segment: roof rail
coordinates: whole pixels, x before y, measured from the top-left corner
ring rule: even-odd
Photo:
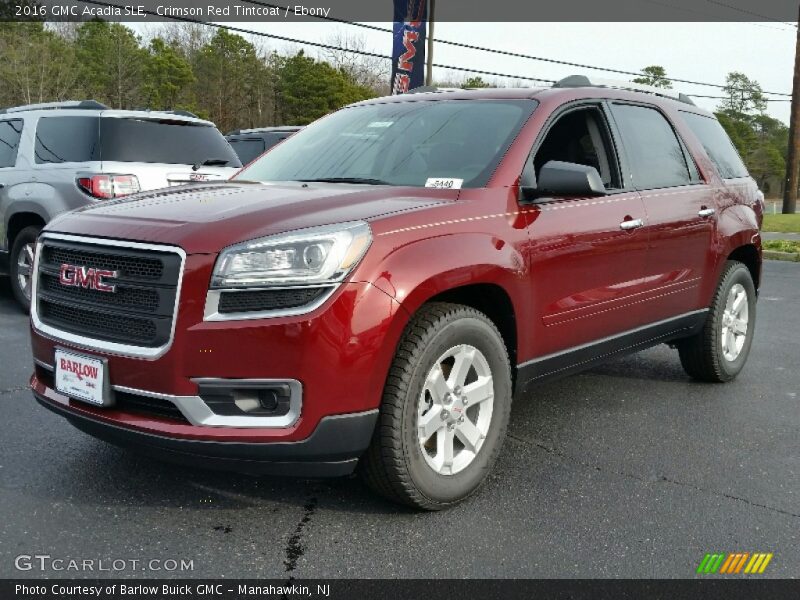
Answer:
[[[622,80],[618,80],[599,78],[593,78],[583,75],[573,75],[562,79],[555,83],[552,87],[557,88],[593,87],[618,89],[646,93],[677,100],[687,104],[696,105],[688,95],[663,88],[639,84]]]
[[[40,110],[78,109],[97,110],[105,110],[110,108],[102,103],[92,100],[83,100],[81,101],[69,101],[46,103],[33,104],[7,108],[0,110],[0,114],[5,114],[29,111]]]

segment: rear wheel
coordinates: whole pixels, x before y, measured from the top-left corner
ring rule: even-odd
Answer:
[[[40,226],[28,226],[18,233],[13,243],[10,255],[10,271],[12,291],[18,303],[27,313],[30,309],[31,297],[31,288],[36,240],[41,230]]]
[[[732,380],[742,369],[748,357],[754,333],[756,310],[756,295],[755,288],[749,269],[742,263],[735,261],[727,261],[702,331],[697,335],[677,343],[683,368],[690,376],[701,381],[716,382],[724,382]]]
[[[471,308],[455,304],[433,303],[422,308],[409,325],[399,346],[385,387],[380,418],[371,446],[362,460],[360,470],[368,485],[391,500],[418,508],[438,510],[457,503],[474,493],[484,481],[499,454],[508,424],[511,402],[511,373],[507,351],[502,338],[493,323],[483,314]]]

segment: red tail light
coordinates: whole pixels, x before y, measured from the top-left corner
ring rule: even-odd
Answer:
[[[137,177],[133,175],[99,175],[85,174],[78,177],[76,181],[78,187],[88,194],[95,198],[102,199],[109,199],[129,195],[140,191],[140,186]]]

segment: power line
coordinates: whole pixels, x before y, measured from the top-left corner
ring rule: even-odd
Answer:
[[[591,65],[531,55],[485,47],[447,40],[433,38],[435,42],[446,45],[507,56],[581,68],[637,77],[647,75],[644,73]],[[315,15],[318,19],[346,24],[365,29],[388,33],[392,33],[391,29],[368,24],[349,21],[340,18]],[[672,82],[693,85],[712,87],[719,89],[726,89],[725,85],[676,78],[666,77],[664,79]],[[255,0],[240,0],[247,3],[272,8],[285,8],[284,6]],[[792,94],[764,91],[763,94],[790,97]]]
[[[351,49],[324,43],[298,39],[239,27],[194,19],[188,17],[169,15],[161,15],[152,11],[142,10],[141,12],[153,16],[164,17],[173,20],[203,25],[249,35],[260,36],[292,43],[301,44],[324,49],[343,51],[386,60],[391,60],[392,56],[361,50]],[[539,82],[553,84],[555,80],[544,79],[496,72],[443,64],[435,63],[432,65],[439,68],[483,75],[501,77],[526,81]],[[120,6],[98,0],[81,0],[86,3],[106,7],[118,7]]]
[[[769,17],[760,13],[734,6],[718,0],[706,0],[708,3],[724,7],[734,11],[763,19],[767,21],[788,25],[797,28],[797,25]],[[790,31],[787,28],[786,31]]]
[[[685,6],[676,6],[672,4],[655,0],[642,0],[645,2],[655,5],[678,10],[684,12],[706,16],[719,17],[715,14],[684,7]],[[762,23],[748,22],[741,23],[742,24],[780,31],[789,32],[790,30],[786,28],[767,25]],[[740,10],[725,4],[719,2],[714,3],[736,10]],[[771,20],[762,15],[758,15],[762,18],[769,20]],[[741,10],[739,12],[746,12]],[[775,22],[780,22],[778,21],[772,20]]]
[[[392,60],[391,56],[372,52],[305,40],[238,27],[173,15],[160,15],[151,11],[144,10],[141,12],[154,16],[165,17],[171,20],[179,21],[202,25],[239,33],[263,37],[325,49],[342,51],[385,60]],[[433,63],[434,67],[462,72],[527,81],[555,84],[555,80],[546,79],[489,71],[437,63]],[[117,5],[97,0],[82,0],[86,3],[106,7],[120,7]],[[697,98],[720,99],[726,99],[728,96],[709,96],[694,94],[688,94]],[[792,100],[764,99],[768,102],[790,101]],[[633,75],[642,75],[642,73],[616,71],[618,72]],[[268,6],[276,6],[247,0],[243,0],[248,2]],[[663,78],[672,81],[694,83],[677,79]],[[712,84],[696,84],[700,85],[712,85],[716,87],[725,87]],[[361,24],[342,21],[340,22],[357,25]],[[491,50],[490,51],[505,53],[505,51]],[[388,31],[382,28],[375,28],[382,31]],[[455,42],[446,42],[459,45]],[[588,67],[599,69],[601,67]],[[328,18],[330,20],[340,20]]]
[[[687,94],[694,98],[714,99],[718,99],[723,100],[729,99],[729,96],[700,95],[698,94]],[[791,98],[782,99],[774,99],[764,98],[763,101],[768,102],[791,102]]]

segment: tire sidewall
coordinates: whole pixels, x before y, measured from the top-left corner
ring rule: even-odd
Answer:
[[[754,284],[749,271],[744,265],[738,265],[728,273],[718,296],[718,306],[716,307],[713,337],[720,370],[726,381],[734,378],[742,369],[746,363],[753,340],[756,322],[756,293]],[[722,346],[721,334],[722,328],[722,320],[728,296],[732,287],[738,283],[742,285],[746,291],[748,306],[748,321],[746,338],[743,347],[735,361],[729,361],[725,358]]]
[[[30,311],[30,300],[25,297],[23,292],[18,285],[18,258],[20,253],[26,244],[35,243],[41,229],[35,226],[29,226],[20,231],[14,241],[9,258],[9,269],[11,289],[19,305],[26,311]]]
[[[511,377],[506,350],[502,340],[492,327],[480,319],[464,315],[448,323],[426,341],[426,347],[414,368],[404,403],[402,418],[403,427],[402,440],[408,473],[416,489],[431,502],[440,505],[452,504],[463,499],[478,488],[489,472],[500,450],[507,426],[511,400]],[[494,388],[494,403],[491,424],[485,440],[476,458],[463,470],[453,475],[442,475],[433,471],[427,463],[419,446],[417,435],[417,418],[418,404],[428,372],[436,360],[449,349],[460,344],[469,344],[479,349],[486,358],[492,373]]]

